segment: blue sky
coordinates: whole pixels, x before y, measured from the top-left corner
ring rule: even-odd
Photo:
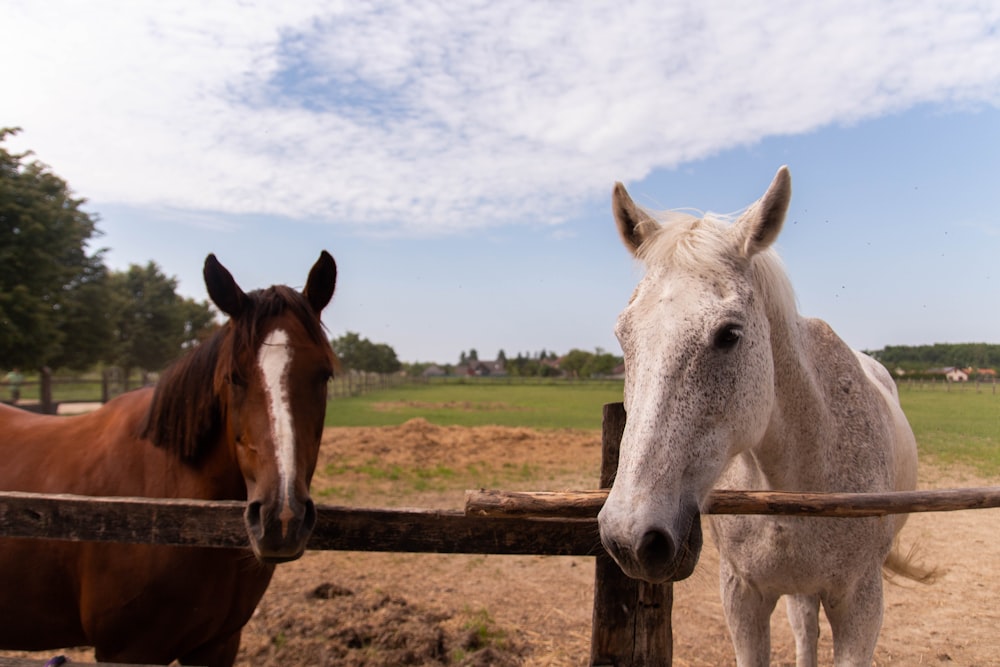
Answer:
[[[794,184],[791,210],[778,244],[805,315],[823,317],[854,347],[1000,340],[1000,6],[992,2],[746,2],[489,3],[374,3],[134,2],[9,2],[0,25],[0,57],[19,66],[0,69],[0,125],[24,128],[8,147],[34,150],[99,216],[108,265],[118,269],[153,259],[187,296],[205,299],[199,271],[206,254],[214,251],[246,289],[280,282],[299,286],[322,248],[334,254],[341,272],[337,292],[324,318],[332,337],[351,331],[392,346],[403,361],[456,362],[461,351],[475,348],[481,356],[600,348],[618,353],[612,325],[642,273],[619,242],[610,213],[610,187],[620,179],[638,203],[654,209],[690,207],[724,213],[744,208],[763,193],[779,165],[789,164]]]

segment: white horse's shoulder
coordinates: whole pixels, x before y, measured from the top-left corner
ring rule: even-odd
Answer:
[[[806,345],[811,358],[822,361],[824,368],[824,374],[834,374],[838,376],[850,375],[854,372],[867,374],[867,370],[863,368],[858,368],[859,361],[855,351],[840,338],[826,321],[816,318],[803,318],[801,322],[801,328]]]
[[[854,350],[855,354],[869,378],[882,387],[898,402],[898,392],[895,382],[887,369],[879,362],[870,356],[860,351]]]
[[[858,383],[869,384],[890,403],[898,407],[899,400],[896,385],[887,369],[880,363],[868,355],[853,349],[842,340],[824,320],[810,318],[801,320],[807,347],[813,359],[822,361],[823,375],[838,383],[844,392],[859,389]],[[836,387],[830,386],[831,391]]]

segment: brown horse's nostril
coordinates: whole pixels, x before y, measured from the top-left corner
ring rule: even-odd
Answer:
[[[245,523],[253,550],[260,560],[271,563],[285,562],[301,556],[317,521],[317,512],[314,502],[307,498],[303,501],[283,505],[281,510],[287,514],[278,514],[275,509],[265,501],[256,500],[247,502],[244,514]]]
[[[302,521],[301,530],[304,536],[310,535],[316,524],[317,514],[314,502],[310,499],[307,499],[305,503],[305,509],[304,516]]]
[[[252,532],[258,538],[262,536],[264,531],[261,515],[262,511],[262,504],[258,501],[252,501],[247,504],[245,511],[245,520],[248,530]]]

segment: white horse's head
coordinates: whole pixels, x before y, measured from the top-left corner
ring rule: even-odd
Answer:
[[[604,546],[629,576],[653,582],[684,579],[693,572],[702,546],[700,507],[732,457],[749,449],[765,436],[774,401],[774,369],[770,341],[772,313],[794,308],[794,297],[774,252],[768,249],[781,229],[790,199],[790,175],[782,166],[765,195],[730,225],[714,217],[697,218],[673,214],[659,223],[635,205],[621,184],[615,184],[612,206],[619,231],[628,249],[646,265],[646,273],[617,322],[616,332],[624,352],[626,371],[624,400],[627,415],[616,479],[598,519]],[[777,307],[775,299],[791,302]]]

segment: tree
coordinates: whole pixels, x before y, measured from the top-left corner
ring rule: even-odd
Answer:
[[[105,266],[101,265],[87,270],[71,287],[72,298],[68,298],[61,313],[60,328],[64,335],[64,344],[52,349],[53,355],[46,363],[53,368],[66,368],[79,371],[88,369],[110,356],[114,334],[114,321],[107,307],[110,300],[110,275]]]
[[[67,184],[38,161],[26,162],[31,153],[12,154],[0,145],[0,359],[10,366],[37,368],[47,365],[87,366],[104,353],[109,331],[100,309],[91,306],[101,300],[105,274],[101,250],[89,253],[87,243],[99,233],[96,227],[97,218],[83,211],[84,199],[74,198]],[[16,134],[17,129],[0,128],[0,144],[10,135]],[[81,338],[79,347],[72,339]]]
[[[381,373],[394,373],[400,370],[402,366],[393,348],[383,343],[374,343],[354,332],[348,332],[331,342],[334,351],[343,366],[352,370]]]
[[[591,353],[577,349],[571,349],[562,359],[560,363],[561,368],[573,377],[584,377],[584,370],[591,361],[593,357]]]
[[[214,316],[210,306],[206,303],[183,298],[176,294],[176,279],[166,277],[152,260],[145,267],[133,264],[127,271],[111,274],[110,281],[112,298],[109,304],[114,329],[113,348],[106,360],[123,368],[126,383],[131,369],[158,370],[166,366],[186,348],[194,344],[213,327]]]

